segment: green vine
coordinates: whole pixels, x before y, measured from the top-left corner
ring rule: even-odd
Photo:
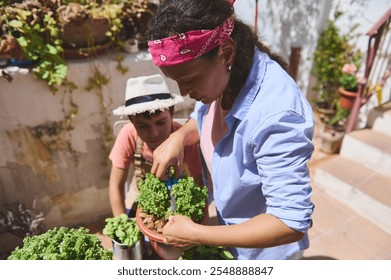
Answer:
[[[115,59],[117,62],[116,70],[122,74],[123,74],[123,75],[129,71],[129,68],[123,65],[122,62],[124,61],[125,57],[122,55],[117,54],[115,57]]]
[[[110,148],[114,140],[114,135],[113,137],[111,126],[108,118],[107,109],[105,103],[103,92],[103,86],[109,84],[109,79],[99,70],[97,66],[93,64],[93,75],[88,79],[88,83],[84,90],[90,91],[95,90],[96,93],[99,99],[100,106],[102,111],[103,123],[104,123],[103,128],[104,142],[101,147],[105,160],[102,164],[105,166],[108,165],[108,156],[110,152]]]
[[[29,7],[5,7],[0,19],[2,27],[7,25],[6,31],[8,35],[13,35],[22,49],[24,59],[30,60],[37,63],[33,71],[35,76],[47,83],[52,93],[56,93],[59,87],[67,77],[68,69],[65,61],[61,55],[63,51],[62,46],[62,41],[58,38],[59,30],[55,19],[52,13],[46,13],[36,8]],[[30,8],[33,10],[26,10]]]

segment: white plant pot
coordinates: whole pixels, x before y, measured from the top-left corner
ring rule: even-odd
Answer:
[[[130,247],[120,243],[112,239],[113,251],[113,259],[116,260],[142,260],[145,254],[145,244],[144,237],[142,237],[134,246]]]

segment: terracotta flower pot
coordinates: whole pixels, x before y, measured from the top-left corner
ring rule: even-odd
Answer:
[[[335,109],[330,109],[321,107],[322,104],[320,105],[315,104],[314,110],[315,114],[316,120],[321,122],[326,123],[330,120],[331,117],[335,115],[336,111]]]
[[[341,87],[340,86],[338,90],[340,94],[340,100],[339,98],[340,104],[340,106],[343,108],[350,110],[352,109],[356,98],[358,94],[358,92],[354,92],[348,91]]]
[[[68,22],[63,25],[63,32],[61,35],[65,48],[85,48],[93,46],[102,45],[106,43],[110,40],[106,33],[110,30],[110,26],[109,21],[105,18],[100,18],[96,19],[88,18],[80,20],[80,19]]]
[[[161,259],[168,260],[174,260],[178,259],[181,255],[183,250],[173,246],[166,245],[163,241],[164,237],[163,234],[158,233],[150,229],[143,223],[143,219],[141,216],[142,209],[138,207],[136,213],[136,221],[138,226],[140,230],[149,240],[149,242],[153,249]],[[204,211],[204,216],[200,223],[200,224],[207,225],[209,218],[208,205],[206,204]]]
[[[4,35],[0,37],[0,59],[13,59],[22,60],[23,58],[23,51],[21,47],[17,41],[16,38],[11,35]]]
[[[320,149],[321,151],[326,153],[331,154],[339,153],[345,133],[345,128],[343,127],[333,127],[328,125],[324,125],[321,130],[320,133]]]
[[[60,37],[63,41],[63,48],[72,48],[76,49],[81,48],[85,48],[105,44],[110,40],[106,34],[110,29],[110,23],[108,19],[104,17],[100,17],[96,18],[92,16],[92,10],[90,10],[83,5],[76,3],[70,3],[61,6],[57,9],[58,17],[58,24],[61,31]]]

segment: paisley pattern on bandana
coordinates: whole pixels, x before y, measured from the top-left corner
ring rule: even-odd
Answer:
[[[196,30],[183,33],[153,41],[149,41],[148,44],[155,65],[160,67],[176,65],[187,62],[205,54],[224,42],[232,33],[234,26],[234,18],[230,17],[217,27],[211,30]]]

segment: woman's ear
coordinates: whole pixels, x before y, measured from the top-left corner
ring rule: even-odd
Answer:
[[[218,52],[218,56],[223,59],[226,69],[230,69],[232,66],[233,65],[236,53],[236,44],[234,40],[230,37],[228,37],[220,46]]]

